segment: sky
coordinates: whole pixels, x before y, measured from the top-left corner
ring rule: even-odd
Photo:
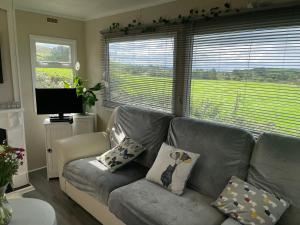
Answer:
[[[198,35],[194,35],[193,61],[193,69],[200,69],[209,70],[214,69],[218,71],[231,71],[237,69],[268,68],[285,68],[300,69],[300,27],[283,27],[285,28],[267,29],[231,32]],[[137,65],[151,65],[170,68],[173,67],[174,37],[161,38],[109,43],[109,49],[110,59],[122,63]]]

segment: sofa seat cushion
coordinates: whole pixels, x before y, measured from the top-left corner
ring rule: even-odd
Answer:
[[[221,225],[243,225],[241,223],[236,220],[232,218],[229,218],[225,220]]]
[[[225,217],[209,204],[214,200],[206,196],[202,195],[195,191],[190,189],[186,189],[185,193],[181,196],[176,195],[156,184],[150,182],[144,179],[143,179],[115,190],[110,194],[109,201],[109,210],[113,213],[126,224],[131,225],[181,225],[185,224],[192,225],[220,225],[225,219]]]
[[[107,204],[109,195],[111,191],[115,189],[128,184],[145,177],[147,170],[146,168],[135,162],[131,162],[127,164],[118,170],[113,173],[109,172],[106,167],[96,160],[96,157],[90,157],[82,159],[75,160],[70,162],[64,166],[63,175],[67,181],[80,190],[86,192],[101,202]]]
[[[293,225],[300,224],[300,177],[299,173],[300,169],[300,139],[286,136],[265,133],[259,137],[251,158],[249,173],[247,178],[248,182],[259,188],[263,189],[280,197],[286,200],[290,203],[290,206],[277,223],[279,225]]]

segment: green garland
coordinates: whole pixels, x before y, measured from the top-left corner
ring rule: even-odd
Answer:
[[[225,14],[232,13],[238,13],[242,10],[238,8],[233,9],[229,1],[225,1],[224,6],[223,8],[217,7],[213,7],[208,10],[202,9],[203,10],[194,9],[190,9],[189,14],[190,15],[184,16],[180,14],[174,19],[169,19],[161,17],[152,21],[152,24],[148,25],[143,24],[135,19],[125,27],[121,27],[119,23],[117,22],[112,23],[112,24],[109,28],[108,32],[122,32],[126,35],[128,35],[131,30],[136,29],[140,29],[141,33],[152,32],[156,31],[157,27],[161,25],[173,25],[186,24],[190,24],[197,20],[202,19],[209,20],[213,18],[218,17]]]

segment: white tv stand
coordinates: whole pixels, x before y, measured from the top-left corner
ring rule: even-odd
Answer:
[[[46,152],[47,174],[48,179],[54,178],[58,178],[57,151],[53,148],[53,144],[56,140],[65,138],[81,134],[87,133],[91,133],[95,131],[95,114],[89,114],[85,115],[75,114],[73,117],[73,123],[65,122],[50,122],[50,119],[48,118],[44,120],[45,131],[45,144]]]

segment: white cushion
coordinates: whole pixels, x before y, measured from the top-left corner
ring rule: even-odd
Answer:
[[[110,150],[102,154],[101,156],[97,157],[97,160],[101,163],[107,167],[110,172],[114,172],[117,169],[121,167],[134,159],[138,156],[144,151],[146,150],[144,147],[133,140],[127,137],[122,141],[122,142]]]
[[[188,152],[163,143],[161,147],[157,157],[153,165],[147,174],[146,179],[153,182],[157,183],[166,188],[174,193],[179,195],[183,194],[186,182],[188,179],[192,169],[200,155],[195,153]]]

